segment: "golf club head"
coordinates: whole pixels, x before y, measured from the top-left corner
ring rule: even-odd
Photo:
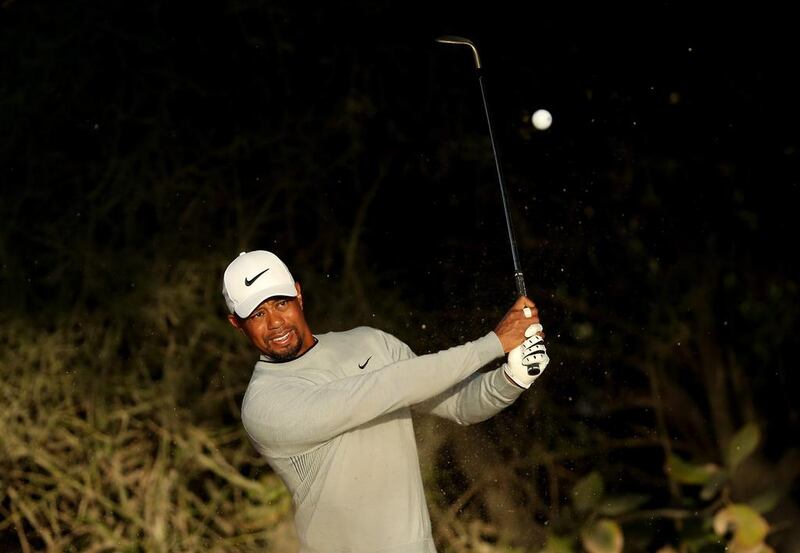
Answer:
[[[436,41],[443,44],[461,45],[468,46],[472,50],[476,66],[476,69],[481,69],[481,64],[478,52],[476,47],[472,41],[463,37],[452,35],[446,35],[437,38]]]

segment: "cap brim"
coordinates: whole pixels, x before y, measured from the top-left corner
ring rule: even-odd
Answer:
[[[241,318],[247,318],[261,303],[270,298],[275,296],[296,297],[298,292],[295,287],[290,285],[282,285],[257,291],[246,299],[238,304],[234,312]]]

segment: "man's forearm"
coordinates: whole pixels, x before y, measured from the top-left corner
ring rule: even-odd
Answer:
[[[475,375],[440,394],[414,407],[415,411],[425,412],[449,419],[463,425],[474,424],[490,418],[514,402],[525,390],[507,379],[502,367],[492,371]]]

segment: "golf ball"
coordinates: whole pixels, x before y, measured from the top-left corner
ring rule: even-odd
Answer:
[[[552,121],[552,116],[548,110],[544,109],[539,109],[532,114],[531,120],[534,127],[539,130],[544,130],[548,129],[551,125]]]

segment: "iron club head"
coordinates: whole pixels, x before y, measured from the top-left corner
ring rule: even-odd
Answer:
[[[481,69],[481,65],[479,55],[476,47],[472,41],[463,37],[452,35],[446,35],[437,38],[436,41],[443,44],[463,45],[468,47],[472,50],[476,66],[476,69]]]

